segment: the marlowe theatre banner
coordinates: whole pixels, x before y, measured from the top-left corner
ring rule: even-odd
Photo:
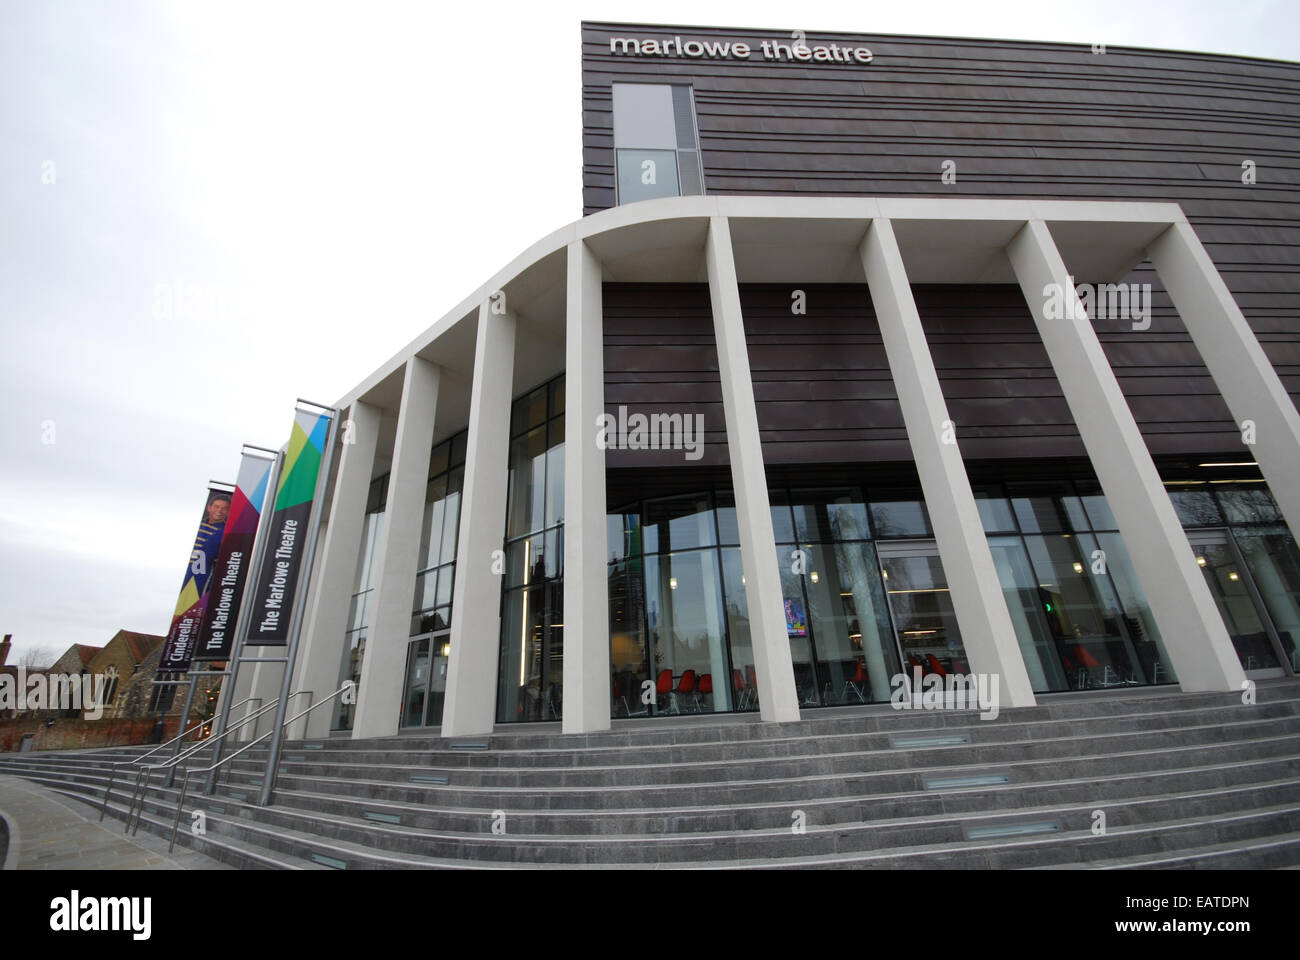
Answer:
[[[273,460],[245,451],[242,457],[228,519],[217,558],[208,600],[193,659],[203,661],[228,659],[232,650],[238,613],[248,577],[259,520],[263,509]]]
[[[254,646],[281,646],[286,645],[290,615],[302,561],[308,546],[310,514],[330,424],[330,414],[298,409],[296,413],[290,441],[284,457],[269,525],[266,545],[256,583],[256,599],[245,635],[247,644]]]
[[[210,488],[199,528],[159,665],[159,673],[185,672],[189,669],[222,537],[231,507],[232,494],[224,489]]]

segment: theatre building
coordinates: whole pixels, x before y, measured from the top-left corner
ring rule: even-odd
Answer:
[[[518,236],[520,253],[339,400],[343,429],[330,473],[294,688],[324,696],[354,678],[358,702],[312,713],[306,735],[375,737],[419,728],[464,737],[519,723],[557,722],[569,733],[655,718],[750,712],[771,721],[889,702],[895,676],[991,675],[1003,707],[1159,685],[1219,692],[1300,670],[1300,416],[1300,65],[1231,56],[1053,43],[587,23],[582,28],[583,216],[542,238]]]

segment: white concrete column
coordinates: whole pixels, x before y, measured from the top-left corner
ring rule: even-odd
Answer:
[[[416,355],[407,360],[387,492],[385,516],[375,548],[373,591],[352,736],[356,739],[393,735],[398,731],[421,531],[421,518],[425,502],[436,413],[439,369]]]
[[[562,732],[578,733],[608,730],[611,724],[611,691],[606,524],[605,450],[596,444],[599,420],[604,411],[602,280],[600,264],[585,243],[579,239],[568,245],[566,325],[564,547],[564,647]]]
[[[1043,220],[1029,220],[1011,241],[1006,250],[1105,495],[1122,534],[1182,688],[1188,691],[1238,690],[1245,676],[1205,580],[1125,399],[1048,229]],[[1049,317],[1049,301],[1058,290],[1065,297],[1065,318]]]
[[[452,613],[451,644],[441,732],[446,737],[472,736],[490,733],[494,725],[501,625],[500,618],[503,564],[494,562],[494,552],[503,550],[508,482],[509,427],[512,396],[516,324],[513,313],[493,314],[492,302],[486,300],[479,310],[470,412]]]
[[[760,705],[760,717],[766,721],[792,721],[800,718],[794,678],[758,423],[728,220],[720,215],[711,218],[705,252],[737,516],[743,570]]]
[[[1150,245],[1147,252],[1240,430],[1246,420],[1253,422],[1254,443],[1242,445],[1243,458],[1256,460],[1294,535],[1300,536],[1300,426],[1300,414],[1192,227],[1186,221],[1173,224]]]
[[[338,689],[346,639],[347,620],[364,526],[366,507],[381,420],[381,410],[359,400],[350,406],[339,434],[340,449],[331,505],[306,611],[305,629],[302,636],[295,690],[310,690],[312,705]],[[337,699],[334,706],[321,708],[289,725],[288,739],[327,736],[337,707]],[[309,706],[306,697],[297,697],[291,705],[290,716]]]
[[[998,677],[999,703],[1005,706],[1032,706],[1036,701],[958,445],[892,226],[888,219],[876,219],[862,243],[860,254],[912,450],[971,671]]]

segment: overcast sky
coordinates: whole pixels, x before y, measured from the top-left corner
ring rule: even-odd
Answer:
[[[57,0],[0,0],[0,508],[0,632],[13,632],[18,650],[105,643],[119,627],[162,634],[168,626],[210,478],[233,481],[241,442],[278,448],[287,437],[296,396],[331,403],[533,241],[581,215],[579,23],[582,19],[838,31],[1032,39],[1194,50],[1300,60],[1300,6],[1295,0],[1135,2],[709,2],[469,3]]]

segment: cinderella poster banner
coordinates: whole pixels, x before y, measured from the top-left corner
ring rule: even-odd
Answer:
[[[159,665],[159,674],[185,672],[189,669],[222,539],[232,502],[230,490],[210,487],[201,520]]]

